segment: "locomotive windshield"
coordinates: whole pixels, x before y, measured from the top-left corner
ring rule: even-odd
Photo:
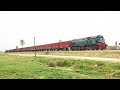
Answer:
[[[99,37],[98,40],[98,42],[100,42],[104,43],[105,41],[103,37]]]

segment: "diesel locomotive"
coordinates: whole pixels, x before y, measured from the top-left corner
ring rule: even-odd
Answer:
[[[108,45],[106,45],[104,37],[101,35],[96,35],[98,36],[94,36],[83,38],[72,40],[71,49],[74,50],[94,50],[97,49],[95,50],[102,49],[100,50],[106,49],[106,46]]]

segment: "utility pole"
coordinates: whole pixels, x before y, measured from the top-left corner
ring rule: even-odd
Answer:
[[[115,42],[116,48],[117,51],[117,41]]]
[[[36,52],[35,41],[35,36],[34,38],[34,42],[35,54],[35,58],[36,56]]]

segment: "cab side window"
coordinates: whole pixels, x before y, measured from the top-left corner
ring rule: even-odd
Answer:
[[[90,37],[86,38],[89,40],[90,40]]]

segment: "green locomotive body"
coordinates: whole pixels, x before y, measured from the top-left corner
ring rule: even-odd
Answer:
[[[105,45],[106,45],[105,42],[104,37],[102,35],[98,35],[96,36],[87,37],[83,38],[77,39],[72,40],[72,42],[71,49],[74,50],[88,50],[92,49],[92,50],[96,49],[96,50],[101,48],[99,48],[102,44],[102,48],[100,49],[104,49]],[[103,46],[103,44],[104,44],[104,45]]]

